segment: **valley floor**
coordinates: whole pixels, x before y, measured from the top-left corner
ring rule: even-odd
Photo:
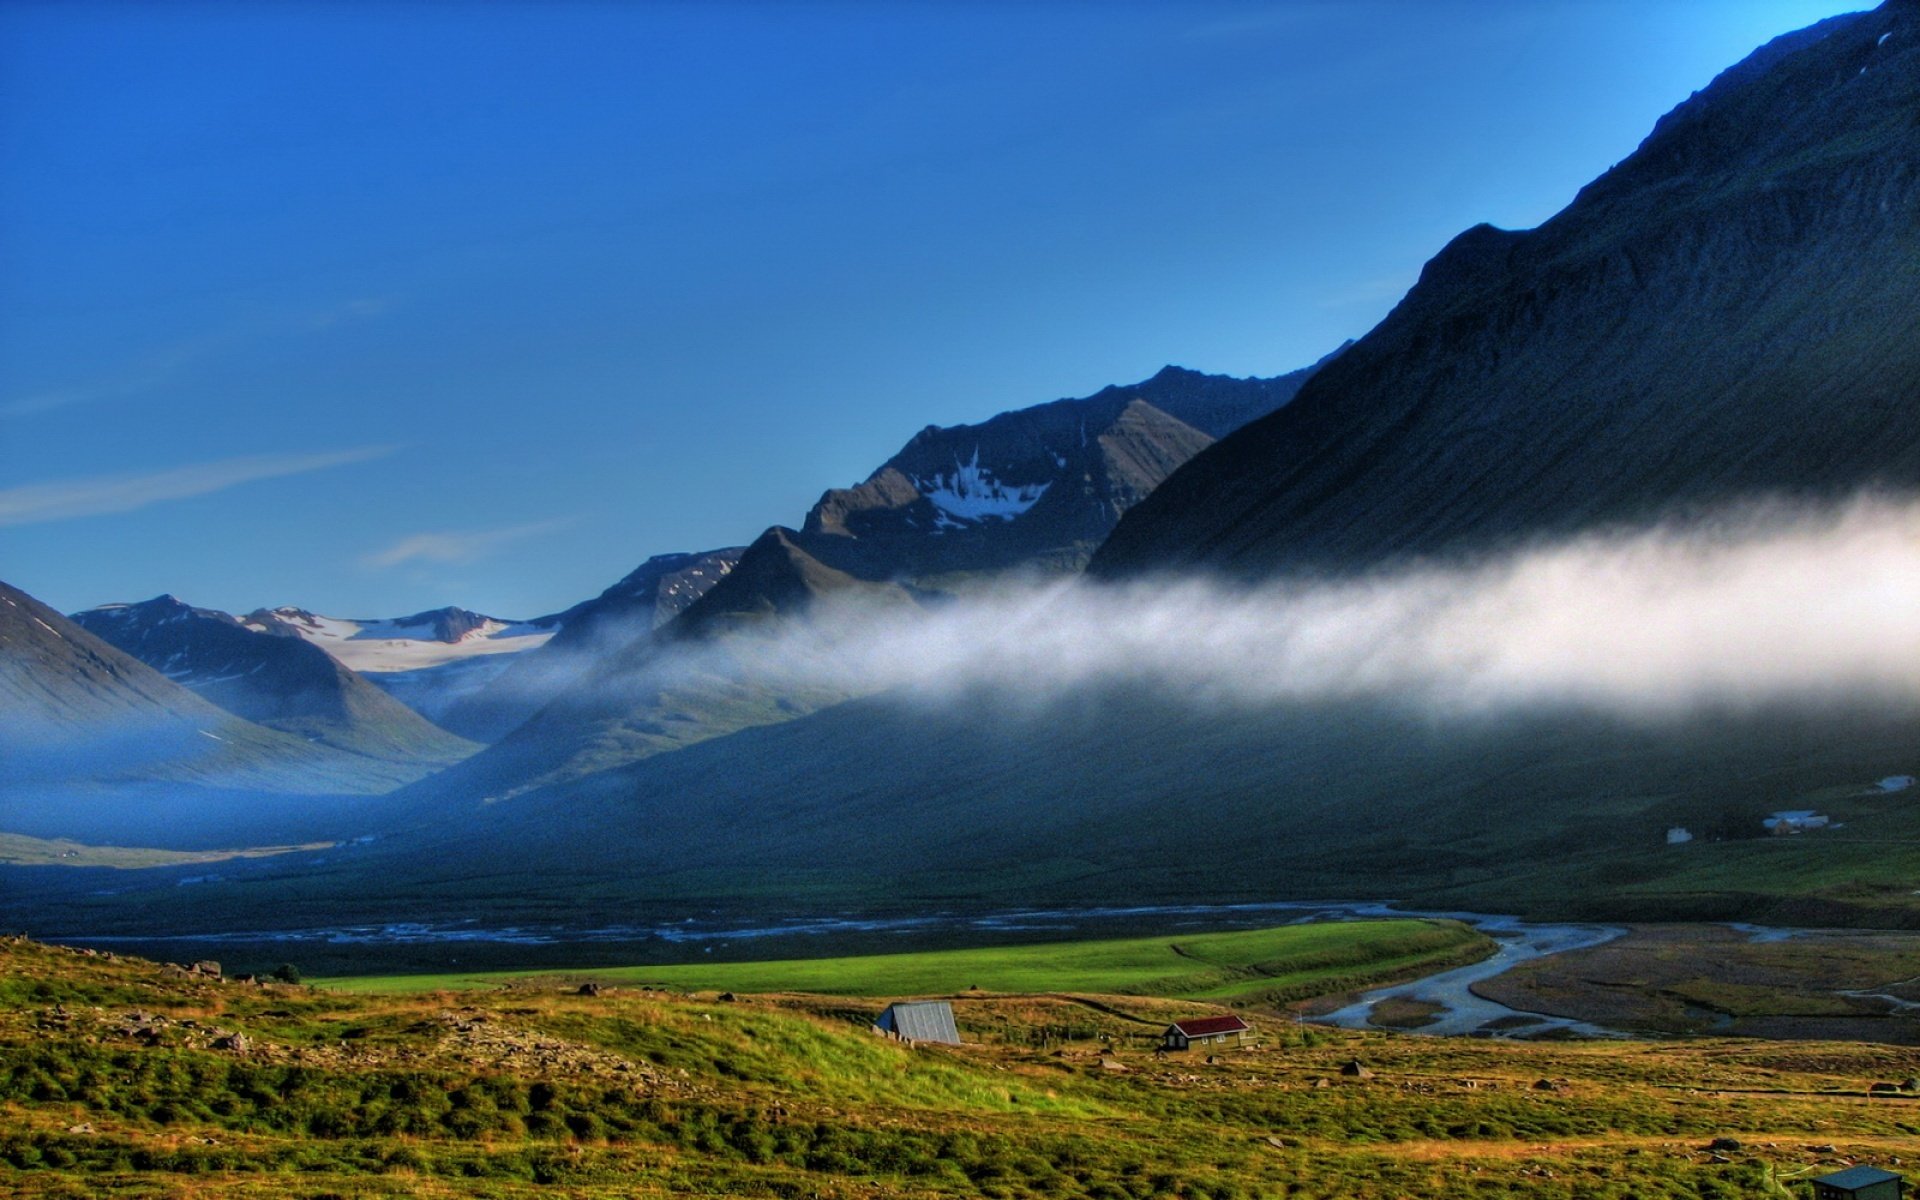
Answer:
[[[1169,994],[1019,994],[966,990],[952,997],[967,1046],[908,1046],[872,1034],[875,999],[790,992],[724,994],[637,982],[586,989],[548,977],[481,991],[362,993],[218,980],[153,963],[14,940],[0,946],[0,1194],[71,1197],[586,1196],[1386,1197],[1716,1197],[1806,1194],[1804,1179],[1854,1162],[1897,1166],[1920,1155],[1920,1094],[1897,1086],[1920,1073],[1920,1050],[1884,1045],[1701,1038],[1683,1042],[1507,1041],[1324,1029],[1232,994],[1256,1030],[1253,1045],[1163,1055],[1154,1048],[1167,1021],[1229,1010]],[[1284,936],[1309,930],[1264,931],[1256,952],[1274,980],[1314,963],[1324,944],[1294,958]],[[1234,971],[1247,948],[1196,939],[1208,972]]]

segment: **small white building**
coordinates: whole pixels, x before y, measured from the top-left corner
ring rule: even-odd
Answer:
[[[1684,827],[1675,826],[1668,828],[1666,835],[1666,844],[1671,845],[1683,844],[1693,840],[1693,836],[1689,830]]]
[[[1774,834],[1792,834],[1825,827],[1831,822],[1829,817],[1811,810],[1785,810],[1775,812],[1763,821],[1764,827]]]

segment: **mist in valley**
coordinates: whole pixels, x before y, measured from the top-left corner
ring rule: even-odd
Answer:
[[[1683,716],[1697,709],[1863,700],[1911,704],[1920,692],[1920,501],[1872,495],[1841,506],[1756,505],[1650,529],[1593,534],[1454,564],[1414,564],[1348,578],[1247,584],[1167,578],[1107,585],[1083,580],[1018,586],[917,608],[844,596],[817,601],[808,618],[661,649],[636,676],[604,673],[586,686],[661,688],[724,678],[858,695],[889,691],[908,701],[1020,712],[1091,689],[1120,686],[1199,705],[1251,705],[1355,699],[1385,700],[1434,714],[1497,718],[1504,710],[1556,704],[1644,720]]]

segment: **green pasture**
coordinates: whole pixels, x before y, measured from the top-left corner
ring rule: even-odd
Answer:
[[[322,981],[329,988],[362,993],[392,993],[496,987],[542,976],[691,991],[792,992],[852,996],[911,996],[979,990],[1003,993],[1074,992],[1204,998],[1243,997],[1340,986],[1341,981],[1479,958],[1491,948],[1490,940],[1458,922],[1420,919],[1339,922],[1228,932],[813,959],[602,968],[569,972],[507,971],[460,974],[362,976]]]

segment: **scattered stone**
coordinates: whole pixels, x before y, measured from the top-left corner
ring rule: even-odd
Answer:
[[[587,982],[580,985],[576,991],[577,995],[589,997],[599,997],[602,993],[602,985],[595,982]]]
[[[1705,1147],[1710,1151],[1737,1151],[1742,1149],[1742,1143],[1737,1139],[1730,1137],[1716,1137]]]
[[[1278,1149],[1286,1149],[1290,1148],[1292,1144],[1285,1139],[1277,1136],[1270,1135],[1264,1140],[1271,1146]]]
[[[213,979],[219,979],[223,976],[220,962],[209,960],[201,960],[193,963],[188,969],[190,973]]]
[[[1324,1077],[1317,1077],[1312,1080],[1311,1086],[1316,1089],[1322,1089],[1331,1087],[1332,1085],[1330,1080]]]
[[[90,1123],[80,1123],[67,1127],[66,1132],[70,1134],[83,1135],[90,1135],[96,1132],[94,1126]]]
[[[1375,1073],[1366,1067],[1357,1059],[1353,1059],[1340,1067],[1340,1073],[1345,1076],[1361,1079],[1368,1079],[1373,1078]]]
[[[730,1003],[736,1002],[737,998],[735,994],[729,991],[721,993],[718,997],[718,1001]]]
[[[1100,1068],[1107,1071],[1126,1072],[1131,1069],[1118,1060],[1108,1057],[1102,1057],[1099,1061]]]
[[[234,1032],[216,1036],[210,1043],[211,1049],[227,1051],[238,1054],[247,1054],[251,1048],[251,1042],[243,1033]]]

